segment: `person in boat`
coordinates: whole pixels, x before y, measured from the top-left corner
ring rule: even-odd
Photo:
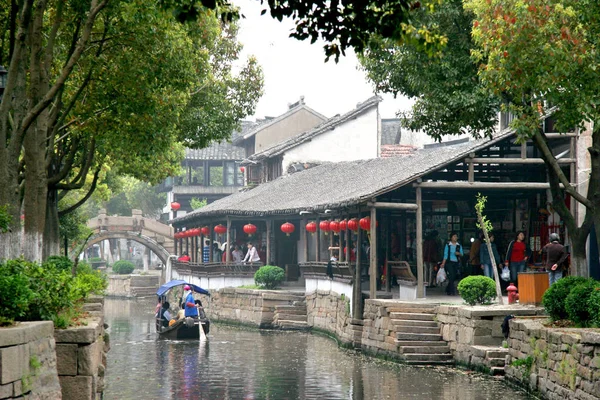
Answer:
[[[162,304],[162,308],[159,312],[159,319],[161,323],[162,326],[165,327],[169,326],[169,322],[172,318],[170,312],[169,313],[170,303],[166,301]]]
[[[192,291],[190,285],[185,285],[184,288],[184,297],[183,295],[184,301],[185,317],[189,317],[196,318],[198,317],[198,311]]]

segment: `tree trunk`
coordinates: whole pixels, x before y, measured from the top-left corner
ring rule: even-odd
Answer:
[[[575,233],[571,233],[571,242],[572,246],[571,251],[571,267],[570,274],[576,276],[589,277],[589,269],[587,259],[587,252],[586,248],[589,232],[583,232],[580,227]],[[591,212],[591,210],[587,210],[587,212]]]
[[[46,259],[50,256],[59,254],[60,250],[60,240],[57,193],[56,190],[49,189],[48,192],[46,206],[46,217],[44,233],[43,254],[43,258]]]

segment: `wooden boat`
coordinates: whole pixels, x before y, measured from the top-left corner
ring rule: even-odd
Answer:
[[[160,338],[169,339],[200,339],[200,329],[202,329],[207,336],[210,330],[210,322],[203,309],[199,307],[198,318],[186,317],[176,321],[173,325],[166,327],[162,326],[161,320],[157,319],[156,324],[157,332]],[[187,285],[191,287],[194,292],[204,294],[210,296],[208,291],[190,283],[180,280],[175,280],[167,283],[159,288],[156,295],[161,298],[171,289],[175,287]]]

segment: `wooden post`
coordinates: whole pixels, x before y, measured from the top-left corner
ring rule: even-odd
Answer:
[[[334,233],[335,232],[331,231],[329,233],[329,248],[333,247],[333,239]],[[334,252],[334,251],[332,248],[329,252],[329,256],[330,260],[332,256]],[[339,260],[339,256],[338,254],[338,258]]]
[[[474,182],[474,162],[471,160],[475,157],[475,153],[470,153],[469,155],[470,159],[468,162],[468,182]]]
[[[213,225],[211,224],[208,225],[209,233],[208,237],[209,239],[209,258],[208,262],[211,263],[213,260],[213,248],[214,238]]]
[[[416,202],[418,206],[416,217],[416,238],[417,276],[417,298],[424,298],[424,279],[423,256],[423,241],[422,218],[422,197],[421,188],[417,186],[416,191]]]
[[[320,244],[321,232],[319,224],[320,224],[320,220],[317,216],[316,223],[317,227],[316,242],[316,262],[319,262],[320,260]]]
[[[357,245],[356,258],[355,277],[354,281],[353,290],[353,318],[361,320],[363,319],[363,314],[362,310],[363,306],[362,298],[361,281],[361,252]],[[359,228],[357,232],[357,238],[355,242],[360,243],[361,239],[361,229]]]
[[[226,218],[226,225],[227,229],[226,236],[227,245],[226,250],[226,264],[229,265],[231,261],[231,255],[232,251],[231,244],[231,219],[228,215]]]
[[[346,224],[345,237],[345,251],[346,261],[347,261],[349,266],[350,266],[351,260],[351,237],[349,227],[348,229],[348,224]],[[348,215],[346,219],[348,223],[349,219],[350,221],[350,216]]]
[[[339,260],[340,262],[344,262],[345,258],[346,259],[345,255],[344,246],[345,235],[345,231],[340,231],[339,234],[339,254],[338,252]]]
[[[305,263],[308,263],[309,261],[308,240],[309,240],[308,231],[306,230],[306,226],[308,222],[306,218],[303,218],[301,224],[302,222],[302,230],[304,237],[304,250],[303,248],[304,253],[304,257]]]
[[[204,235],[202,234],[200,234],[200,247],[199,251],[200,255],[200,261],[198,262],[204,263]]]
[[[376,219],[377,215],[375,207],[371,207],[370,214],[370,242],[369,246],[370,260],[370,270],[369,274],[370,278],[370,299],[376,299],[377,283],[378,276],[377,265],[377,230],[376,226],[377,222]]]
[[[386,268],[386,292],[391,292],[391,268],[388,262],[392,260],[391,241],[391,217],[388,212],[386,220],[386,231],[387,229],[386,238],[386,245],[385,243],[387,265]]]
[[[191,240],[191,253],[190,258],[192,262],[196,262],[195,259],[195,255],[197,247],[197,237],[193,236]]]
[[[523,159],[527,158],[527,142],[525,141],[521,143],[521,158]]]
[[[174,244],[174,254],[177,255],[178,253],[177,254],[178,246],[178,239],[173,238]],[[178,231],[176,227],[174,230],[174,234],[178,233]]]
[[[265,265],[270,265],[271,244],[271,226],[272,222],[271,220],[267,220],[265,221],[266,227],[266,236],[267,234],[266,241],[266,250],[265,261]]]

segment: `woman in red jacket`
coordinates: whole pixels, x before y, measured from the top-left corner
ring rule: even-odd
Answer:
[[[505,265],[509,266],[511,283],[518,284],[518,273],[521,273],[525,271],[525,267],[528,259],[531,255],[531,250],[525,239],[525,233],[522,231],[518,231],[515,240],[511,241],[508,248],[505,260]]]

